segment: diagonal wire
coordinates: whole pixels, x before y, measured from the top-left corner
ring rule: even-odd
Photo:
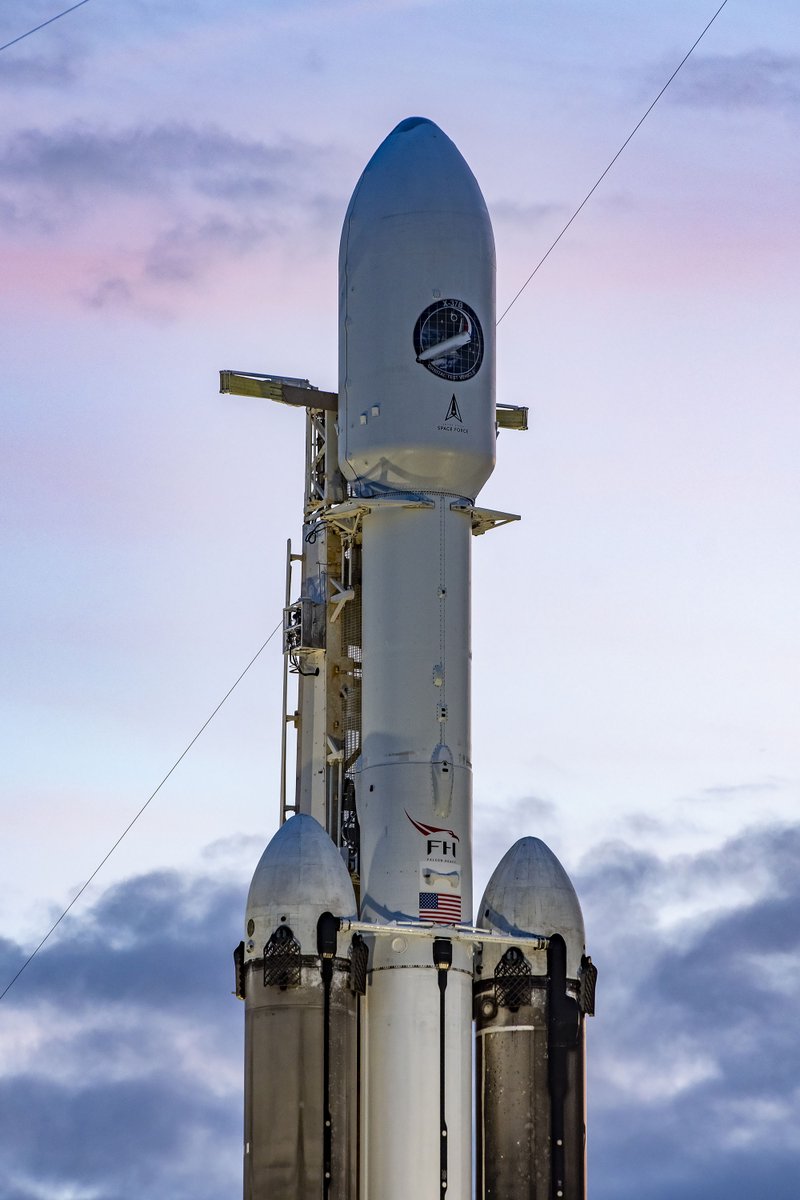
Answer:
[[[69,8],[65,8],[64,12],[56,12],[55,16],[43,21],[41,25],[36,25],[25,34],[20,34],[19,37],[12,37],[11,41],[5,43],[5,46],[0,46],[0,52],[7,49],[11,46],[16,46],[17,42],[21,42],[32,34],[36,34],[47,25],[52,25],[55,20],[59,20],[69,12],[74,12],[83,5],[89,4],[89,0],[78,0],[78,4],[74,4]]]
[[[0,1002],[13,986],[95,878],[108,860],[145,811],[164,785],[219,711],[283,624],[281,620],[248,663],[163,778],[83,884],[75,896],[54,922],[0,994]]]
[[[669,77],[635,126],[624,141],[594,184],[583,199],[523,284],[497,320],[498,326],[532,280],[606,176],[684,65],[726,5],[729,0],[724,0],[700,34]]]
[[[17,42],[22,42],[24,37],[30,37],[31,34],[36,34],[47,25],[52,25],[55,20],[59,20],[69,12],[73,12],[82,5],[89,4],[89,0],[78,0],[78,4],[73,4],[71,8],[65,8],[64,12],[56,12],[55,16],[43,21],[41,25],[36,25],[25,34],[20,34],[19,37],[12,37],[11,41],[5,43],[5,46],[0,46],[0,50],[6,50],[11,46],[16,46]]]
[[[78,3],[75,4],[8,42],[0,46],[0,52],[5,50],[23,40],[38,31],[53,23],[74,10],[89,2],[89,0],[78,0]]]

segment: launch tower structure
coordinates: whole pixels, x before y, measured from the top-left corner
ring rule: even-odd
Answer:
[[[475,505],[478,493],[493,469],[498,428],[527,429],[527,409],[496,404],[494,388],[494,243],[488,212],[474,177],[453,143],[431,121],[411,117],[389,134],[361,175],[345,218],[340,250],[339,393],[323,392],[296,378],[222,371],[220,390],[270,398],[306,409],[305,507],[301,547],[287,544],[280,811],[281,825],[257,866],[248,897],[244,939],[236,952],[236,994],[246,1001],[244,1200],[408,1200],[409,1196],[472,1197],[473,1016],[476,1030],[477,1194],[480,1200],[583,1200],[585,1193],[584,1015],[592,1011],[596,971],[585,954],[581,906],[553,852],[535,837],[516,842],[493,874],[473,925],[470,670],[470,538],[519,518]],[[296,729],[296,771],[291,784],[287,736]],[[290,681],[297,679],[297,708],[290,703]]]

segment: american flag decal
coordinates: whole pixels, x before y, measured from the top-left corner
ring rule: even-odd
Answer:
[[[436,924],[452,924],[461,922],[461,899],[460,895],[444,894],[432,892],[419,892],[419,917],[421,921],[426,921]]]

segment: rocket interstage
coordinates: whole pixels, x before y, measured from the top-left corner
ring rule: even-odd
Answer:
[[[470,566],[472,537],[517,517],[475,507],[477,495],[494,468],[498,427],[527,428],[526,412],[495,403],[495,255],[490,219],[476,179],[452,142],[430,121],[413,117],[401,123],[379,147],[358,181],[344,221],[340,250],[339,392],[321,394],[304,380],[224,372],[224,389],[268,396],[307,409],[306,496],[302,553],[287,552],[281,827],[261,858],[248,897],[245,940],[237,950],[237,994],[245,999],[245,1199],[250,1200],[405,1200],[414,1195],[472,1197],[472,1024],[477,1023],[478,1196],[483,1200],[584,1200],[583,1021],[593,1004],[595,970],[584,954],[581,908],[563,869],[543,843],[523,838],[497,868],[473,926],[470,689]],[[298,731],[294,795],[286,791],[286,728]],[[297,676],[297,708],[289,710],[288,675]],[[299,598],[293,599],[294,563],[300,566]]]

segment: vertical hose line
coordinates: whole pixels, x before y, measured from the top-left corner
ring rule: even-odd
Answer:
[[[362,998],[366,992],[369,953],[364,939],[357,933],[352,938],[350,958],[350,991],[355,997],[356,1028],[355,1063],[355,1189],[353,1200],[357,1200],[361,1195],[362,1100]]]
[[[583,1180],[571,1180],[567,1192],[565,1140],[566,1125],[565,1108],[569,1084],[569,1061],[577,1047],[580,1029],[580,1013],[576,1000],[567,994],[566,945],[560,934],[550,938],[547,953],[548,974],[547,979],[548,1069],[551,1113],[550,1148],[551,1181],[550,1190],[552,1200],[584,1200]]]
[[[337,949],[337,935],[342,923],[328,911],[320,916],[317,926],[317,947],[320,958],[320,966],[323,985],[323,1199],[329,1198],[332,1180],[332,1118],[330,1104],[330,1015],[331,995],[334,961]]]
[[[447,1131],[445,1105],[446,1060],[445,1053],[446,1010],[445,997],[447,982],[447,971],[439,969],[437,974],[440,997],[440,1189],[442,1196],[446,1192],[448,1181]]]
[[[357,993],[356,1000],[356,1144],[356,1162],[355,1166],[356,1178],[356,1197],[361,1197],[361,1129],[362,1117],[361,1098],[362,1094],[361,1087],[361,1050],[362,1020],[361,995]]]
[[[446,939],[435,939],[433,945],[433,957],[437,972],[437,980],[439,991],[439,1036],[440,1050],[439,1054],[440,1098],[440,1196],[445,1196],[448,1185],[448,1158],[446,1112],[445,1102],[446,1090],[446,1058],[445,1047],[446,1025],[446,1002],[447,974],[452,962],[452,943]]]
[[[332,1123],[330,1105],[330,1009],[331,987],[333,972],[333,961],[329,958],[323,958],[321,965],[324,998],[323,1003],[323,1168],[323,1196],[327,1199],[330,1192],[332,1173]]]

